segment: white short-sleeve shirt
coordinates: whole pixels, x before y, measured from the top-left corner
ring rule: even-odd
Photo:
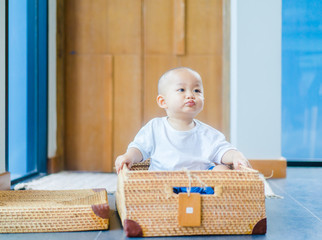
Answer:
[[[227,141],[222,133],[208,125],[198,120],[194,120],[196,126],[192,129],[187,131],[179,131],[174,129],[168,122],[167,117],[162,118],[155,118],[150,121],[143,127],[140,130],[134,139],[129,145],[128,148],[135,147],[143,154],[143,160],[150,159],[150,166],[149,170],[164,170],[169,171],[176,170],[180,170],[184,168],[192,170],[208,170],[214,163],[221,164],[221,159],[225,152],[231,149],[236,149]]]

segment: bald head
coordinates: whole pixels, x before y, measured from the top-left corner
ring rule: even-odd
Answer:
[[[166,87],[174,76],[175,75],[185,71],[190,73],[195,76],[195,77],[201,81],[201,77],[197,72],[190,68],[186,67],[178,67],[169,70],[162,75],[159,80],[158,85],[158,94],[164,94],[164,92],[166,89]]]

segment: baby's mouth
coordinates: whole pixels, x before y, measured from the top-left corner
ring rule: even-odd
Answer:
[[[195,105],[195,102],[193,101],[189,101],[185,103],[185,105],[191,107]]]

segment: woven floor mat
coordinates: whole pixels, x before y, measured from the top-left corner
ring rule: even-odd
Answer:
[[[48,175],[32,181],[17,184],[14,188],[16,190],[67,190],[86,189],[101,188],[105,188],[108,194],[115,193],[117,185],[117,174],[113,173],[74,172],[63,171],[58,173]]]

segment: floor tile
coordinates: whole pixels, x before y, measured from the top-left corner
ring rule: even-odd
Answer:
[[[278,239],[289,240],[317,240],[322,239],[322,223],[313,217],[295,217],[281,216],[277,218],[268,218],[268,229],[267,236],[269,239],[273,239],[280,240]]]

